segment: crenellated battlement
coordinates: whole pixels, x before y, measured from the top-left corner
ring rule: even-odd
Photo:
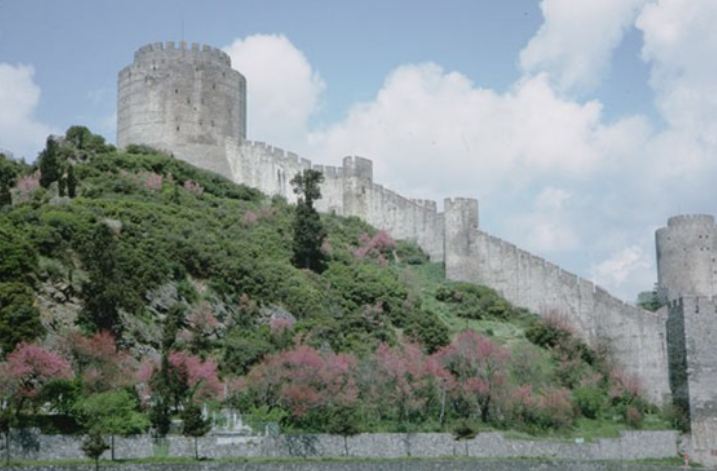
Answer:
[[[706,214],[688,214],[684,215],[679,215],[668,218],[668,227],[672,228],[677,227],[701,225],[706,226],[715,226],[715,221],[714,216]]]
[[[176,43],[172,41],[166,42],[155,42],[141,47],[134,53],[134,60],[136,63],[161,60],[161,59],[172,60],[176,60],[182,58],[198,61],[213,61],[231,68],[231,60],[228,54],[217,48],[205,44],[191,43],[191,45],[183,41]]]
[[[358,156],[345,156],[342,161],[345,177],[352,177],[361,178],[369,181],[373,181],[373,162],[369,159]]]

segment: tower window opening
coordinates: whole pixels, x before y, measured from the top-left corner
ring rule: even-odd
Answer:
[[[178,89],[175,89],[175,94],[178,94]]]
[[[188,96],[186,100],[187,104],[191,104],[191,100]]]
[[[216,83],[212,84],[212,89],[215,90],[216,90],[216,84],[214,84]]]
[[[179,132],[180,130],[180,126],[176,126],[176,131]]]

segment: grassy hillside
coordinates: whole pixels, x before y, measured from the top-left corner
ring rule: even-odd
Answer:
[[[488,288],[444,281],[441,265],[432,263],[412,242],[396,241],[355,218],[321,215],[328,235],[323,247],[328,268],[320,274],[295,268],[291,263],[293,206],[141,146],[123,154],[81,128],[73,128],[54,151],[60,176],[48,185],[37,168],[0,158],[12,201],[0,209],[0,344],[7,369],[20,357],[10,352],[34,341],[66,361],[73,373],[31,384],[37,391],[19,404],[20,415],[65,415],[87,426],[74,403],[122,388],[137,399],[137,412],[151,417],[162,390],[157,384],[161,369],[173,368],[188,393],[175,392],[172,410],[178,414],[193,400],[237,407],[254,421],[278,420],[286,430],[334,431],[340,433],[375,430],[453,430],[462,435],[484,428],[511,429],[528,433],[608,434],[627,427],[669,427],[639,395],[639,386],[611,366],[608,351],[594,351],[575,338],[558,315],[546,321],[511,305]],[[58,195],[69,193],[68,178],[77,180],[74,197]],[[161,353],[171,351],[167,365],[160,362]],[[109,357],[123,357],[121,369]]]

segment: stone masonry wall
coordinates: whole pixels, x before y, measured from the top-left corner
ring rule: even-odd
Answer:
[[[199,439],[199,455],[211,458],[244,457],[288,457],[427,458],[459,456],[477,458],[542,458],[568,460],[632,460],[672,458],[677,456],[677,433],[673,431],[635,431],[622,433],[620,437],[581,443],[565,441],[537,441],[509,439],[498,433],[481,433],[473,439],[456,441],[451,434],[439,433],[399,434],[361,434],[345,438],[337,435],[284,435],[276,437],[254,436],[210,435]],[[190,457],[194,456],[193,439],[174,435],[160,441],[145,435],[131,438],[115,437],[115,455],[117,459],[133,459],[157,456]],[[45,460],[82,458],[81,445],[82,437],[37,435],[33,437],[25,437],[20,447],[20,440],[13,440],[12,455],[17,459]],[[109,459],[109,451],[102,456]]]
[[[446,251],[446,274],[449,279],[479,283],[493,288],[512,303],[542,315],[551,314],[565,318],[592,345],[601,339],[608,340],[614,357],[627,372],[638,376],[645,392],[652,401],[663,403],[669,399],[668,359],[666,343],[666,312],[652,313],[627,304],[611,295],[603,289],[509,243],[474,228],[477,223],[465,214],[466,206],[446,203],[445,214],[447,224]]]
[[[317,203],[317,210],[347,216],[355,216],[380,229],[385,230],[395,238],[415,241],[436,261],[443,261],[443,247],[444,227],[442,214],[438,212],[436,202],[428,200],[409,199],[373,182],[372,161],[359,157],[344,157],[341,167],[314,165],[309,160],[300,158],[295,154],[260,142],[228,140],[224,143],[233,181],[257,188],[270,195],[281,195],[291,202],[296,202],[290,182],[294,175],[305,169],[313,168],[322,172],[325,180],[322,186],[322,197]]]
[[[458,460],[452,459],[430,460],[414,460],[385,460],[297,461],[259,462],[255,463],[237,462],[224,463],[218,462],[203,462],[179,464],[103,464],[101,469],[112,471],[244,471],[416,471],[586,471],[677,471],[684,468],[672,465],[663,465],[628,463],[602,462],[515,460]],[[8,470],[37,471],[63,471],[68,470],[79,471],[83,470],[92,471],[95,466],[90,464],[76,465],[44,465],[24,467],[9,467]]]
[[[658,293],[663,303],[683,296],[704,296],[709,297],[717,295],[717,229],[713,215],[681,215],[670,218],[666,227],[660,228],[656,233],[656,249],[658,273]]]
[[[226,176],[230,175],[224,148],[224,140],[228,138],[240,140],[246,137],[246,81],[240,73],[231,68],[229,55],[215,48],[193,44],[167,42],[151,44],[140,48],[135,54],[133,63],[120,71],[118,75],[118,86],[117,143],[121,148],[131,144],[144,144],[173,153],[178,157],[192,164]]]
[[[717,298],[693,297],[684,297],[669,304],[669,337],[673,385],[676,387],[676,398],[680,399],[679,405],[687,405],[690,420],[692,453],[698,461],[717,467],[717,341]]]

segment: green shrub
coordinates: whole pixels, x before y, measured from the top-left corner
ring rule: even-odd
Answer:
[[[268,329],[264,328],[259,330],[235,329],[230,332],[224,340],[224,351],[221,364],[222,371],[239,375],[247,373],[250,367],[262,359],[265,355],[274,351],[274,347],[270,341]]]
[[[581,414],[586,417],[592,419],[596,419],[600,417],[606,405],[606,392],[600,388],[587,386],[583,386],[573,390],[573,399]]]
[[[412,314],[407,321],[405,328],[405,333],[410,337],[419,341],[426,349],[429,353],[433,353],[441,347],[448,344],[450,340],[449,330],[443,321],[441,321],[435,313],[431,311],[419,311]]]

